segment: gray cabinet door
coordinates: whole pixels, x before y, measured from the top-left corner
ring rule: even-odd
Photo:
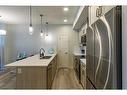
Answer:
[[[47,82],[48,88],[49,89],[51,89],[54,78],[56,73],[57,67],[57,61],[56,57],[55,57],[48,66],[47,71],[48,73],[47,74],[48,84]]]
[[[47,73],[47,78],[48,80],[47,81],[48,89],[51,89],[52,81],[52,66],[51,62],[48,66]]]

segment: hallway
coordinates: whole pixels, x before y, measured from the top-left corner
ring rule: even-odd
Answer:
[[[52,89],[83,89],[81,85],[79,83],[76,77],[73,69],[65,68],[62,68],[58,69],[58,70],[56,74],[55,78],[52,85]]]

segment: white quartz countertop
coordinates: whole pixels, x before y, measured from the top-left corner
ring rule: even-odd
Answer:
[[[73,54],[76,56],[84,56],[86,54],[78,53],[74,52]]]
[[[6,65],[4,66],[10,67],[14,67],[27,66],[48,66],[49,64],[54,58],[57,54],[46,54],[46,56],[53,56],[51,58],[47,59],[40,59],[39,54],[32,56],[25,59],[14,62]]]

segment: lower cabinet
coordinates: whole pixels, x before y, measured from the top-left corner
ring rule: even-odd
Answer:
[[[52,76],[53,78],[52,73],[52,64],[49,64],[48,68],[47,69],[47,83],[48,89],[51,89],[52,83]]]
[[[74,67],[75,73],[80,84],[81,80],[81,74],[80,76],[81,72],[81,67],[80,60],[81,58],[85,58],[85,56],[83,55],[74,55]]]
[[[46,82],[47,78],[46,76],[47,72],[47,68],[45,67],[17,67],[16,82],[16,88],[19,89],[46,89],[47,87],[47,80]]]
[[[57,59],[56,56],[48,66],[47,69],[47,75],[48,83],[47,81],[48,87],[48,89],[51,89],[53,81],[54,80],[57,68]]]
[[[75,73],[77,77],[77,78],[80,82],[80,56],[74,56],[74,67]]]
[[[57,67],[57,63],[56,56],[53,61],[52,68],[52,74],[53,78],[52,76],[52,81],[53,81],[56,73]]]
[[[54,77],[55,77],[57,66],[57,58],[55,57],[48,66],[45,67],[41,66],[27,66],[17,67],[16,70],[17,70],[16,73],[16,88],[19,89],[51,89],[51,88],[53,81]]]

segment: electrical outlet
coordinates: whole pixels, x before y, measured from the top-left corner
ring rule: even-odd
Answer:
[[[22,72],[21,68],[18,68],[17,72],[19,73],[17,74],[21,74]]]

